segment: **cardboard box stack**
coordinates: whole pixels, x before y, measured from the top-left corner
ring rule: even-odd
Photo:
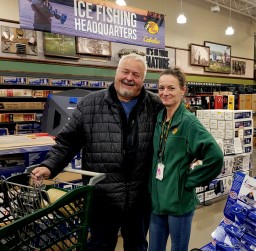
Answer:
[[[201,188],[197,188],[197,191],[200,201],[206,201],[228,193],[231,185],[234,172],[239,171],[248,173],[252,166],[253,137],[253,110],[233,110],[216,109],[212,110],[197,110],[196,115],[199,120],[214,137],[224,153],[224,160],[222,172],[213,183],[221,179],[223,186],[220,193],[215,194],[214,190],[203,192],[208,187]]]

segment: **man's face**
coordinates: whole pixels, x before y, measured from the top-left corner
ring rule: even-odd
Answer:
[[[117,69],[116,75],[115,78],[115,82],[114,84],[119,100],[124,101],[128,101],[138,96],[140,93],[143,86],[144,71],[145,71],[144,65],[142,62],[134,60],[133,58],[128,58],[122,62]]]

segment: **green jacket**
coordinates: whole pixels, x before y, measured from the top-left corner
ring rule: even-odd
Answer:
[[[211,135],[193,114],[186,109],[182,102],[173,116],[166,144],[162,163],[165,165],[164,172],[164,176],[162,180],[156,179],[156,173],[158,161],[158,155],[162,123],[166,113],[165,109],[158,114],[154,135],[154,146],[153,165],[150,186],[153,213],[161,215],[168,214],[179,216],[193,211],[198,203],[198,200],[194,188],[200,186],[206,185],[220,174],[223,163],[223,153],[219,146]],[[190,166],[194,159],[203,161],[203,164],[191,170]]]

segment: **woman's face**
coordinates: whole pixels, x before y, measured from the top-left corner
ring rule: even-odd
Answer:
[[[167,107],[175,107],[179,106],[180,102],[181,102],[186,90],[186,88],[185,87],[181,87],[177,78],[171,75],[162,75],[159,79],[159,85],[158,94],[163,104]]]

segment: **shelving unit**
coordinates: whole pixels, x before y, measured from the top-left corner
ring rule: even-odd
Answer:
[[[41,118],[44,108],[44,104],[49,94],[53,94],[60,91],[64,91],[74,89],[81,89],[95,91],[107,88],[112,82],[108,81],[101,81],[89,80],[83,81],[88,85],[84,86],[75,86],[51,85],[48,83],[54,82],[47,79],[46,84],[0,84],[0,95],[1,99],[0,106],[0,128],[7,128],[10,134],[40,132],[40,128]],[[22,119],[18,120],[12,119],[18,114],[31,114],[31,119]],[[157,84],[148,83],[144,86],[151,91],[156,92]],[[70,84],[71,80],[66,79],[67,83]]]

